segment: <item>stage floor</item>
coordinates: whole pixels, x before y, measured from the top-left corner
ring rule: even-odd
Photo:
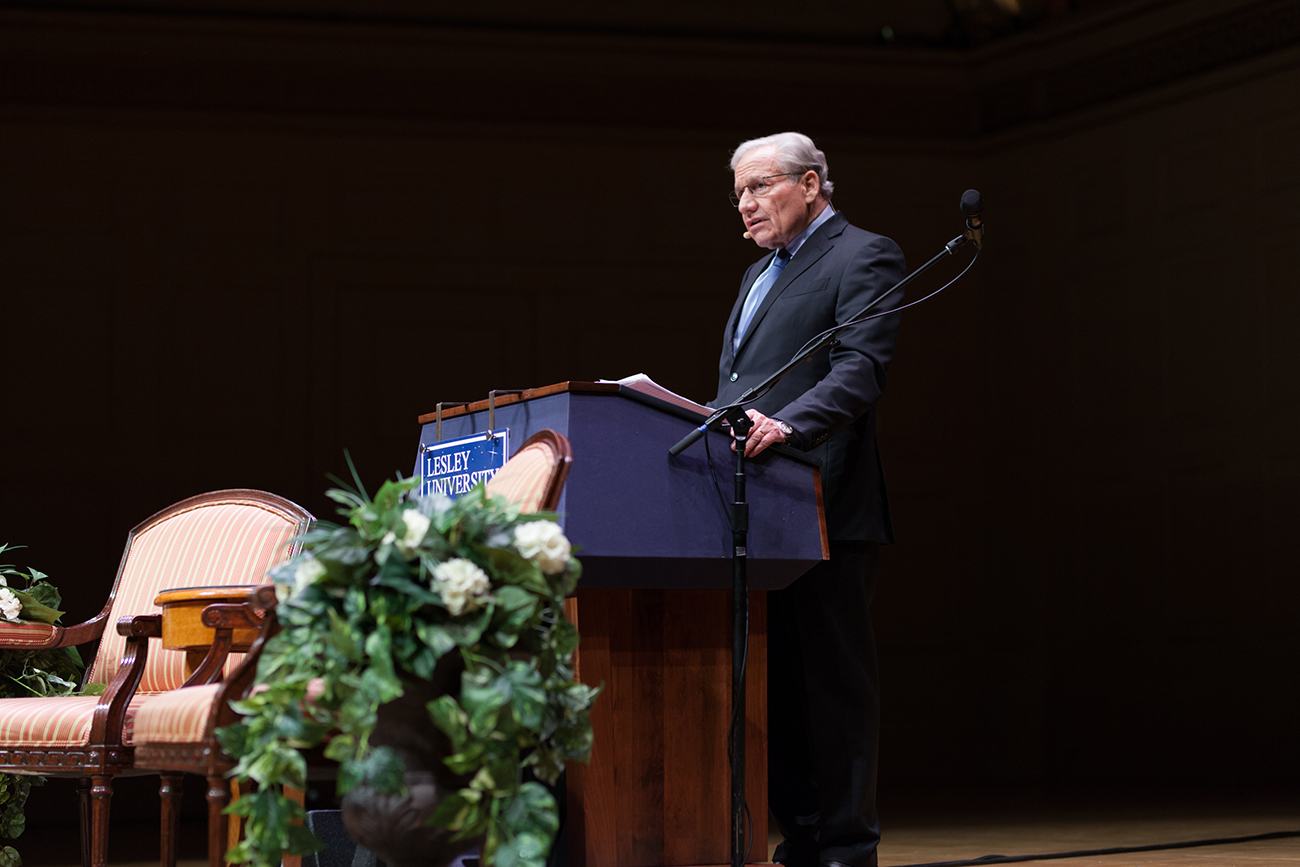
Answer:
[[[1023,789],[888,793],[882,798],[883,838],[880,850],[880,867],[892,867],[977,858],[987,855],[1024,855],[1170,843],[1300,830],[1300,790],[1123,790],[1098,789],[1063,792]],[[1021,863],[1082,867],[1300,867],[1300,839],[1295,838],[1183,849],[1083,857]],[[156,826],[148,822],[110,847],[110,862],[116,867],[157,867]],[[73,867],[75,857],[51,859],[34,844],[26,867],[64,864]],[[182,860],[177,867],[206,867],[206,861]],[[768,858],[779,838],[769,839]],[[201,834],[204,827],[196,824],[189,832]]]
[[[882,803],[883,832],[880,853],[880,867],[972,859],[988,855],[1028,855],[1172,843],[1300,830],[1300,791],[1120,791],[1099,789],[1066,793],[1028,790],[923,793],[886,797]],[[1208,867],[1300,865],[1300,837],[1214,846],[1024,862],[1076,867]]]

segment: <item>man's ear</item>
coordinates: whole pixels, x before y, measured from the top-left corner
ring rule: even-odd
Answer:
[[[804,189],[805,203],[810,204],[815,201],[820,193],[820,181],[816,171],[810,170],[805,173],[802,179],[802,185]]]

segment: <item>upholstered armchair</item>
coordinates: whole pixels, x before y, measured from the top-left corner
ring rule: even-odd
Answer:
[[[252,686],[261,646],[279,629],[274,610],[275,595],[268,587],[253,596],[243,606],[230,604],[210,606],[204,613],[204,622],[215,628],[217,640],[228,640],[230,631],[258,621],[263,624],[261,634],[244,661],[223,683],[187,687],[156,699],[142,707],[134,722],[133,733],[136,767],[160,772],[163,776],[163,805],[162,850],[164,867],[174,867],[178,812],[170,801],[180,789],[178,775],[184,773],[201,774],[207,778],[209,806],[209,867],[222,867],[230,836],[229,821],[222,811],[231,794],[226,775],[234,765],[217,740],[215,731],[238,720],[228,703],[243,697]],[[573,458],[568,438],[548,429],[529,438],[486,485],[489,492],[519,504],[525,512],[556,508]]]
[[[148,639],[161,635],[161,621],[153,602],[161,589],[264,582],[267,569],[292,553],[291,543],[312,518],[302,507],[274,495],[252,490],[227,490],[191,497],[154,515],[130,531],[115,580],[102,610],[91,620],[74,626],[10,625],[0,631],[0,648],[57,649],[100,639],[100,646],[85,681],[108,685],[101,695],[0,699],[0,772],[78,778],[83,867],[105,867],[107,855],[108,827],[113,776],[134,768],[132,727],[136,713],[146,703],[186,683],[184,654],[148,652]],[[196,675],[213,677],[211,666]]]
[[[572,461],[572,450],[567,437],[548,428],[531,436],[488,482],[486,488],[491,495],[505,497],[508,501],[518,504],[523,512],[550,511],[557,507]]]

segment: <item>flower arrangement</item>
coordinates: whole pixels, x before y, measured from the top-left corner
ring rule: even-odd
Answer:
[[[52,650],[0,649],[0,698],[68,695],[77,691],[77,680],[84,666],[76,647]],[[4,622],[57,624],[62,616],[60,594],[45,574],[35,569],[23,572],[11,564],[0,564],[0,615]],[[13,841],[25,830],[25,806],[32,787],[42,785],[46,780],[42,777],[0,774],[0,836]],[[0,848],[0,867],[19,867],[23,861],[14,847],[6,845]],[[0,556],[14,549],[0,542]],[[10,581],[21,582],[21,586],[11,586]]]
[[[563,613],[563,599],[577,584],[581,569],[552,514],[525,514],[479,487],[455,501],[439,494],[417,496],[418,478],[386,482],[371,500],[362,488],[329,490],[347,524],[319,524],[302,536],[302,553],[271,573],[283,596],[276,613],[283,630],[266,644],[257,671],[258,688],[237,706],[244,719],[218,734],[236,764],[232,776],[259,786],[228,809],[246,819],[245,839],[226,857],[262,867],[278,864],[284,851],[305,855],[320,845],[296,820],[304,816],[301,807],[284,797],[276,783],[303,789],[307,768],[303,751],[325,743],[324,757],[340,762],[338,788],[341,795],[364,783],[381,792],[399,792],[403,783],[403,762],[392,749],[371,744],[379,707],[398,698],[413,681],[427,681],[444,658],[463,664],[458,686],[426,705],[428,722],[446,735],[452,749],[444,764],[466,784],[443,797],[430,821],[464,841],[482,840],[482,861],[497,867],[542,867],[558,825],[555,799],[539,781],[554,783],[568,761],[588,761],[592,739],[588,712],[598,691],[575,681],[572,659],[579,635]]]

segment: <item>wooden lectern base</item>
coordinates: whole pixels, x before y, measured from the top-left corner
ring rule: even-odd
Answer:
[[[731,593],[723,590],[583,589],[565,608],[580,630],[579,678],[588,685],[606,685],[591,715],[595,738],[591,765],[571,764],[567,772],[569,854],[572,867],[685,867],[729,864],[730,788],[727,737],[731,708]],[[766,728],[766,592],[750,592],[750,639],[747,665],[746,796],[754,827],[749,862],[765,862],[767,853]]]

